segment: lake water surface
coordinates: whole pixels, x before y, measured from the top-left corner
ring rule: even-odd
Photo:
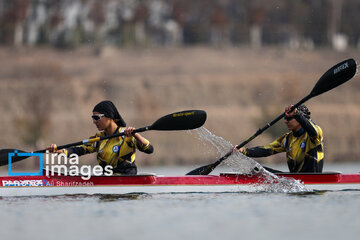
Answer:
[[[287,193],[261,192],[251,193],[243,192],[221,193],[159,194],[101,195],[86,195],[43,197],[6,197],[0,198],[0,239],[142,239],[357,239],[360,233],[360,190]],[[159,174],[177,174],[182,175],[192,169],[183,167],[142,169],[151,172],[155,172]],[[360,172],[360,164],[328,165],[325,170],[340,170],[344,172]]]

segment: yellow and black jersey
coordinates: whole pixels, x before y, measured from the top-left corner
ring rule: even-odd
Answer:
[[[268,145],[245,149],[244,154],[250,157],[265,157],[282,152],[286,152],[287,161],[290,172],[322,172],[324,154],[323,149],[323,133],[321,128],[301,114],[296,114],[295,119],[301,124],[302,128],[297,132],[288,132]]]
[[[110,164],[113,168],[114,173],[132,174],[136,174],[135,155],[136,149],[149,154],[153,152],[153,147],[147,139],[146,144],[142,144],[137,141],[135,137],[118,136],[120,137],[111,138],[97,142],[86,144],[76,147],[65,149],[68,156],[73,153],[75,153],[79,156],[86,154],[97,152],[97,159],[100,165],[103,167]],[[93,137],[101,137],[105,136],[104,132],[100,132]],[[115,133],[124,131],[124,128],[118,128]]]

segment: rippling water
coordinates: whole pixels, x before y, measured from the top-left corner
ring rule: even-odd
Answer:
[[[234,193],[194,194],[163,194],[95,195],[89,196],[85,195],[46,197],[28,197],[4,198],[0,199],[0,239],[140,239],[291,239],[355,239],[360,233],[360,191],[341,191],[329,192],[289,193],[248,193],[238,192]]]

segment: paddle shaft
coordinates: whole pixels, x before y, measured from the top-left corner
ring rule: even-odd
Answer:
[[[84,144],[86,144],[100,141],[117,137],[125,135],[125,133],[123,132],[119,132],[121,133],[118,133],[106,136],[100,137],[91,138],[87,139],[81,141],[68,144],[64,145],[58,146],[57,149],[62,149],[77,146]],[[133,133],[144,132],[144,131],[151,130],[151,126],[149,126],[140,128],[134,130]],[[44,153],[46,152],[46,148],[42,150],[37,151],[34,153]]]

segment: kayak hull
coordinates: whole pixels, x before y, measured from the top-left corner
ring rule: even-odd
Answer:
[[[104,194],[157,193],[181,193],[202,192],[206,193],[211,192],[256,192],[262,190],[264,185],[269,184],[268,179],[258,175],[248,175],[233,173],[222,173],[218,175],[180,176],[160,176],[153,174],[142,174],[134,176],[94,176],[87,180],[80,176],[66,176],[62,175],[48,176],[4,176],[0,177],[0,196],[48,196],[70,194]],[[305,185],[309,191],[318,190],[336,190],[355,189],[360,190],[360,174],[343,174],[339,172],[330,172],[332,173],[298,174],[285,173],[276,175],[281,178],[288,178],[297,180]],[[279,178],[274,178],[272,183],[276,182]]]

